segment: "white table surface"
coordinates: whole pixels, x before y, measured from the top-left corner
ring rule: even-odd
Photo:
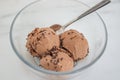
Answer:
[[[101,15],[107,26],[108,36],[108,42],[107,47],[105,51],[103,56],[91,67],[94,68],[93,71],[91,71],[89,75],[82,79],[80,80],[120,80],[120,0],[112,0],[112,3],[99,10],[98,11],[100,15]],[[39,80],[37,79],[35,79],[33,75],[32,75],[27,71],[25,69],[22,64],[21,60],[17,57],[14,51],[12,50],[11,45],[9,39],[9,33],[10,25],[14,17],[18,11],[33,0],[0,0],[0,80]],[[80,0],[90,5],[91,6],[101,0]],[[73,80],[79,80],[81,79],[77,78]],[[38,79],[40,80],[42,80],[42,79]]]

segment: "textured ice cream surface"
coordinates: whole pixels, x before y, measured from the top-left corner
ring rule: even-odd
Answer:
[[[86,39],[83,35],[83,34],[78,32],[78,31],[72,29],[67,31],[66,31],[60,35],[61,44],[62,48],[63,48],[72,54],[69,55],[74,59],[72,60],[76,61],[82,59],[87,56],[89,48],[88,43]]]
[[[55,47],[59,47],[60,43],[59,38],[58,34],[57,36],[54,30],[50,28],[35,28],[32,32],[28,34],[26,46],[28,50],[31,54],[33,56],[38,56],[42,57],[41,56],[46,54],[44,53],[46,53],[54,47],[57,46]]]
[[[40,65],[44,68],[48,70],[58,71],[63,72],[64,71],[68,71],[72,70],[72,69],[74,65],[73,59],[66,54],[65,51],[64,51],[60,49],[53,49],[53,50],[49,52],[49,55],[43,56],[41,60],[40,58]]]
[[[86,57],[88,53],[89,49],[88,43],[86,38],[83,35],[83,34],[77,31],[72,29],[65,32],[59,35],[57,35],[57,29],[58,31],[61,27],[61,25],[57,24],[55,24],[47,28],[35,28],[32,32],[28,34],[27,39],[26,45],[27,49],[31,54],[34,57],[38,58],[40,66],[44,68],[44,69],[61,72],[68,71],[72,70],[76,62],[77,61],[82,59]]]

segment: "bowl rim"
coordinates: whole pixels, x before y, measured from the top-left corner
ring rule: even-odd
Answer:
[[[105,37],[106,35],[105,39],[105,43],[103,49],[100,53],[100,55],[93,60],[93,61],[86,65],[81,68],[77,69],[73,71],[61,72],[56,72],[43,69],[38,68],[40,67],[34,66],[32,65],[25,60],[19,53],[15,47],[12,36],[12,32],[13,30],[14,24],[17,18],[23,10],[24,10],[28,7],[35,3],[40,2],[38,1],[43,1],[41,0],[38,0],[34,1],[22,8],[16,15],[13,20],[11,24],[9,35],[10,42],[13,49],[16,54],[24,64],[25,64],[34,70],[38,72],[41,72],[46,74],[59,75],[66,75],[80,72],[88,68],[94,64],[95,62],[99,60],[99,59],[103,54],[106,48],[107,43],[108,39],[107,29],[105,23],[100,15],[96,12],[93,13],[97,13],[96,14],[100,19],[103,24],[105,31]],[[88,5],[82,2],[77,0],[79,2],[84,5],[84,6],[89,7]]]

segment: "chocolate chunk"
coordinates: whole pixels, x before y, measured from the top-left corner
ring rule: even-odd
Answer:
[[[46,57],[46,55],[43,55],[43,57]]]
[[[38,42],[39,40],[41,39],[37,37]]]
[[[46,64],[49,66],[49,63]]]
[[[29,34],[33,36],[34,36],[34,33]]]
[[[55,33],[51,31],[52,34],[55,35]]]
[[[68,32],[68,35],[70,35],[70,32]]]
[[[75,36],[70,38],[71,40],[75,38],[76,37],[78,36]]]
[[[59,38],[61,38],[61,34],[60,33]]]
[[[36,53],[37,52],[33,49],[31,49],[32,51]]]
[[[81,60],[83,58],[78,58],[78,60]]]
[[[28,37],[32,35],[30,34],[32,33],[28,34]]]
[[[50,61],[52,64],[52,59]]]
[[[64,58],[60,58],[61,62],[63,59]]]
[[[49,49],[46,50],[49,52]]]
[[[58,66],[53,67],[56,69],[57,67]]]
[[[47,30],[42,30],[38,33],[41,33]]]
[[[35,31],[36,32],[39,28],[35,28],[34,32]]]
[[[44,36],[44,33],[41,34]]]
[[[57,59],[57,63],[59,63],[59,59]]]
[[[50,35],[50,33],[47,34]]]
[[[85,36],[81,33],[80,33],[83,38]]]
[[[70,32],[73,33],[75,32]]]
[[[84,40],[83,36],[81,39],[82,40]]]

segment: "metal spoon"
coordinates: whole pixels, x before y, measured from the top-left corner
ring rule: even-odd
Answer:
[[[82,18],[95,11],[106,5],[112,1],[109,0],[104,0],[100,2],[86,11],[76,18],[65,25],[61,26],[56,24],[49,27],[51,28],[55,31],[57,31],[61,29],[62,27],[64,29],[78,20]]]

